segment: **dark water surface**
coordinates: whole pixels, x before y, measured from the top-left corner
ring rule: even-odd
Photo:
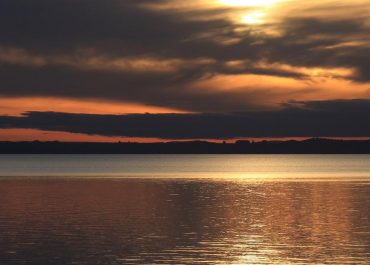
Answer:
[[[307,175],[303,180],[295,179],[243,179],[243,175],[228,179],[226,169],[223,178],[182,179],[178,178],[94,178],[2,177],[0,181],[0,265],[17,264],[45,265],[74,264],[88,265],[123,264],[370,264],[370,181],[365,177],[366,169],[361,170],[362,179],[351,180],[349,172],[346,179],[317,181],[316,172],[311,179]],[[351,167],[352,172],[359,169],[342,157],[337,162]],[[8,157],[7,163],[0,164],[0,168],[14,166]],[[296,162],[295,158],[284,157],[286,163]],[[207,169],[220,167],[209,162]],[[365,157],[350,158],[357,163]],[[265,159],[265,167],[271,166],[271,162]],[[317,167],[312,172],[326,171]],[[186,158],[181,165],[186,168]],[[39,171],[42,164],[35,164]],[[166,166],[157,164],[163,170]],[[296,173],[302,175],[302,170]]]

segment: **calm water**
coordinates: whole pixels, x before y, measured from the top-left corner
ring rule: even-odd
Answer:
[[[0,265],[14,264],[57,265],[61,264],[96,265],[125,264],[370,264],[370,156],[291,156],[267,155],[209,156],[137,156],[126,155],[122,156],[0,156]]]
[[[252,179],[265,181],[270,180],[324,180],[370,180],[370,155],[92,155],[88,156],[82,155],[27,155],[23,156],[13,155],[0,155],[0,177],[88,177],[109,178],[116,177],[135,178],[139,177],[152,178],[222,178],[235,178],[243,180]]]

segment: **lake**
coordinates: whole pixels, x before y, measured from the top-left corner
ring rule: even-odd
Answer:
[[[0,264],[58,265],[63,264],[99,265],[122,264],[330,264],[370,264],[370,155],[87,155],[1,155],[0,160]]]

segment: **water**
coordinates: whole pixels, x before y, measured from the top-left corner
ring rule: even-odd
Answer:
[[[47,265],[71,264],[92,265],[129,264],[351,264],[370,264],[370,156],[266,156],[262,155],[234,156],[123,156],[0,156],[0,265],[16,264]]]
[[[0,177],[59,177],[112,178],[116,177],[135,178],[212,178],[224,178],[228,179],[235,178],[243,180],[252,179],[265,181],[270,180],[294,180],[298,181],[317,180],[369,180],[370,172],[370,155],[88,155],[0,155]]]

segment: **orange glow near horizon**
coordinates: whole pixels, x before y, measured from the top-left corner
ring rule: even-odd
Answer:
[[[177,140],[153,138],[124,137],[114,137],[95,135],[89,135],[85,134],[64,132],[52,131],[45,131],[34,129],[0,129],[0,141],[10,141],[14,142],[21,141],[49,141],[72,142],[97,142],[106,143],[129,142],[146,143],[179,141],[182,142],[198,140],[198,139]],[[239,140],[245,140],[257,142],[264,141],[282,141],[295,140],[300,141],[308,139],[308,137],[297,137],[275,138],[251,138],[245,137],[247,138],[221,140],[209,139],[202,139],[202,140],[211,142],[220,143],[224,142],[229,143],[234,143]],[[347,140],[369,140],[369,137],[348,137],[344,138],[338,137],[325,137],[326,139]]]
[[[130,142],[148,143],[151,142],[160,142],[165,140],[154,138],[148,138],[112,137],[95,135],[91,135],[76,133],[63,132],[53,131],[46,131],[34,129],[0,129],[0,141],[50,141],[73,142]]]
[[[145,113],[185,113],[184,111],[168,108],[152,106],[137,103],[127,102],[115,102],[92,100],[81,100],[75,99],[55,98],[33,97],[31,98],[25,97],[23,98],[0,98],[0,115],[5,115],[18,116],[25,112],[32,111],[43,111],[72,113],[95,114],[122,114]]]

